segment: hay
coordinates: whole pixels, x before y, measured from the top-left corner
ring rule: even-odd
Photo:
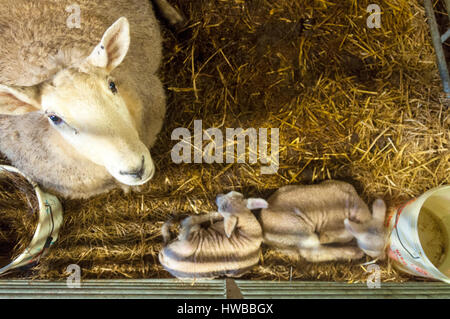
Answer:
[[[371,203],[378,195],[394,206],[433,187],[450,183],[449,111],[441,97],[441,86],[423,9],[417,0],[387,0],[378,2],[383,11],[381,29],[368,29],[366,25],[368,1],[299,0],[295,1],[185,0],[175,2],[190,19],[188,29],[176,36],[164,28],[165,54],[160,74],[168,91],[168,109],[164,128],[152,152],[158,172],[141,194],[127,194],[117,191],[85,201],[65,201],[65,220],[58,242],[31,277],[45,279],[64,279],[66,266],[76,263],[81,266],[83,278],[170,278],[158,263],[157,255],[161,247],[160,226],[172,214],[207,212],[214,209],[214,196],[233,189],[250,196],[266,197],[285,184],[314,183],[330,178],[341,179],[353,183],[364,199]],[[280,168],[275,175],[260,175],[260,165],[236,164],[173,164],[169,153],[177,141],[170,142],[171,131],[182,126],[193,131],[193,121],[202,119],[204,128],[280,128]],[[331,280],[353,282],[366,281],[368,274],[359,262],[311,264],[291,261],[269,250],[264,250],[260,264],[243,278],[271,280]],[[381,281],[401,282],[412,279],[396,271],[386,263],[381,263]]]

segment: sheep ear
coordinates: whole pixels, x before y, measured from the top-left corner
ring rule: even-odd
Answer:
[[[224,227],[225,233],[228,238],[230,238],[237,224],[237,217],[232,215],[230,216],[224,217]]]
[[[251,198],[247,199],[247,208],[251,210],[266,208],[269,206],[267,201],[261,198]]]
[[[128,51],[130,43],[130,33],[129,22],[125,17],[121,17],[111,26],[107,29],[99,43],[87,59],[87,62],[93,66],[103,68],[110,72],[118,66],[124,59]]]
[[[386,212],[386,206],[385,202],[381,199],[376,199],[372,205],[373,219],[381,223],[382,224],[384,223]]]
[[[37,111],[41,109],[40,100],[40,91],[38,86],[25,87],[13,86],[9,86],[0,84],[0,114],[13,115],[22,115],[31,112]]]
[[[365,234],[365,230],[366,230],[364,225],[352,222],[348,219],[345,219],[344,221],[345,227],[349,233],[350,232],[355,238],[359,238],[363,235]]]

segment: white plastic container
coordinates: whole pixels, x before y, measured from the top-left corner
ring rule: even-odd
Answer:
[[[410,201],[390,215],[386,222],[390,235],[390,244],[388,248],[388,256],[394,261],[394,265],[400,270],[416,276],[425,277],[440,280],[450,284],[450,254],[449,250],[450,242],[449,238],[450,232],[450,185],[430,190],[417,198]]]
[[[48,248],[55,243],[58,237],[58,233],[63,221],[63,211],[62,206],[58,198],[50,194],[43,192],[36,184],[14,167],[8,166],[0,165],[0,176],[1,178],[5,171],[19,174],[23,176],[33,185],[39,204],[39,219],[36,231],[29,245],[23,253],[22,253],[9,264],[0,269],[0,275],[5,273],[10,270],[38,262],[41,257],[45,254]]]

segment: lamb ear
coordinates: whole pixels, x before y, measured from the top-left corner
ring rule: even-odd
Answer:
[[[386,206],[385,202],[381,199],[376,199],[372,205],[373,219],[376,220],[382,224],[384,223],[386,212],[387,207]]]
[[[248,198],[247,201],[247,208],[251,210],[259,209],[264,208],[268,208],[268,206],[269,206],[267,201],[261,198]]]
[[[228,238],[230,238],[237,224],[237,220],[238,220],[236,216],[230,215],[232,216],[228,216],[224,217],[224,227],[225,233]]]
[[[124,59],[128,51],[130,43],[130,29],[128,20],[124,17],[121,17],[111,26],[107,29],[99,43],[87,59],[88,63],[96,67],[105,68],[109,72],[116,68]]]
[[[25,87],[13,86],[9,86],[0,84],[0,114],[15,115],[22,115],[31,112],[37,111],[41,109],[40,100],[40,91],[38,86]]]

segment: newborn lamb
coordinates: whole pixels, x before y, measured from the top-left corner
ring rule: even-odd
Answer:
[[[267,208],[267,203],[264,199],[254,198],[245,199],[242,194],[232,191],[225,195],[218,195],[216,199],[218,211],[203,215],[189,217],[183,220],[181,230],[177,239],[169,243],[170,238],[169,227],[172,222],[166,222],[161,230],[166,245],[159,255],[159,259],[164,268],[174,276],[180,278],[196,278],[211,279],[223,276],[234,277],[240,277],[258,263],[262,238],[262,230],[258,221],[250,210],[262,208]],[[211,225],[205,228],[200,225],[211,220]]]

